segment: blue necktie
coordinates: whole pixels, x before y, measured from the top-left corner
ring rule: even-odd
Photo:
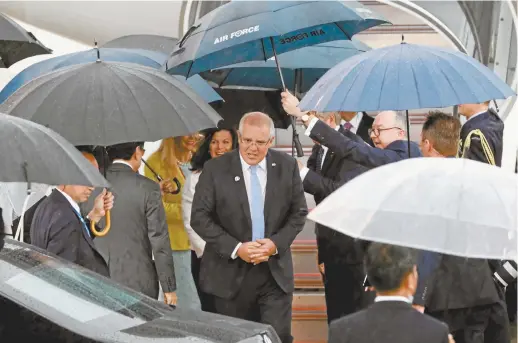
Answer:
[[[81,222],[84,229],[89,237],[91,238],[91,234],[89,229],[86,223],[80,213],[73,208],[73,209],[76,214],[78,218]]]
[[[250,166],[251,175],[250,179],[251,191],[251,208],[252,230],[252,241],[264,238],[265,226],[264,215],[264,211],[262,191],[261,187],[257,173],[257,166]]]

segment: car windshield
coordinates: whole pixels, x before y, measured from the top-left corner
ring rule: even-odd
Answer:
[[[45,254],[25,244],[6,239],[0,247],[0,294],[37,313],[44,313],[47,318],[56,322],[66,321],[68,325],[79,324],[90,324],[89,329],[98,329],[102,331],[110,331],[119,330],[153,320],[162,316],[169,308],[139,293],[132,291],[88,270]]]

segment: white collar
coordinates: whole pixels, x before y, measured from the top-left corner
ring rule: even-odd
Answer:
[[[69,195],[58,188],[55,189],[60,192],[67,200],[71,205],[76,212],[79,213],[80,213],[80,209],[79,206]]]
[[[116,164],[116,163],[119,164],[123,164],[129,167],[133,170],[133,167],[127,162],[123,160],[119,159],[115,160],[111,163]]]
[[[358,112],[349,122],[352,126],[353,128],[357,129],[359,125],[359,124],[363,117],[363,113],[362,112]],[[341,121],[341,125],[344,125],[347,121],[342,119]]]
[[[412,304],[413,300],[403,296],[381,296],[377,295],[375,299],[375,302],[392,301],[400,301]]]
[[[251,166],[247,163],[245,161],[241,155],[240,151],[239,153],[238,151],[241,162],[243,172],[244,172],[250,169]],[[266,171],[266,156],[265,158],[256,165],[265,171]]]
[[[485,109],[487,110],[484,110],[473,115],[469,118],[466,120],[470,120],[481,114],[485,113],[490,109]]]

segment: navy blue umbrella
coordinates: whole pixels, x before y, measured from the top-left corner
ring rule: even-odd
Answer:
[[[325,42],[340,40],[350,40],[353,35],[370,28],[388,22],[377,14],[355,1],[334,1],[232,1],[210,12],[199,20],[184,36],[166,64],[167,73],[188,76],[232,64],[257,60],[266,60],[278,54]]]
[[[159,52],[140,49],[96,48],[93,49],[54,57],[34,64],[28,67],[15,76],[0,92],[0,103],[4,102],[7,98],[22,86],[32,80],[44,74],[69,66],[91,62],[95,62],[100,55],[103,61],[114,62],[123,62],[132,63],[156,69],[159,69],[167,59],[167,55]],[[187,79],[187,84],[201,96],[205,101],[210,102],[218,101],[223,99],[199,76],[194,76],[191,78]],[[179,77],[180,79],[185,80],[185,78]]]
[[[466,54],[452,50],[412,44],[404,43],[373,50],[351,57],[329,70],[306,94],[299,105],[303,110],[330,111],[362,111],[407,110],[425,108],[441,108],[468,103],[480,103],[494,99],[503,99],[515,95],[514,91],[491,70]]]
[[[515,95],[514,91],[491,70],[466,54],[451,50],[427,46],[403,43],[369,51],[352,57],[329,70],[306,94],[299,105],[301,109],[323,112],[338,111],[364,111],[407,110],[407,134],[410,146],[410,125],[408,115],[408,110],[424,108],[440,108],[469,103],[480,103],[494,99],[502,99]]]
[[[329,69],[346,59],[371,49],[357,39],[323,43],[288,52],[278,56],[278,61],[281,67],[284,80],[288,86],[298,83],[297,87],[299,92],[303,93],[309,90],[318,79]],[[205,79],[215,83],[222,88],[245,88],[278,90],[283,88],[278,72],[277,65],[273,57],[267,61],[257,61],[245,62],[228,66],[199,74]]]

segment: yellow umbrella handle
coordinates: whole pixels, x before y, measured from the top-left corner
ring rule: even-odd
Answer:
[[[97,224],[93,221],[90,222],[90,228],[93,234],[97,237],[102,237],[106,235],[109,231],[111,226],[111,221],[110,210],[107,210],[105,216],[106,224],[104,230],[102,231],[97,231],[95,227],[95,224]]]

